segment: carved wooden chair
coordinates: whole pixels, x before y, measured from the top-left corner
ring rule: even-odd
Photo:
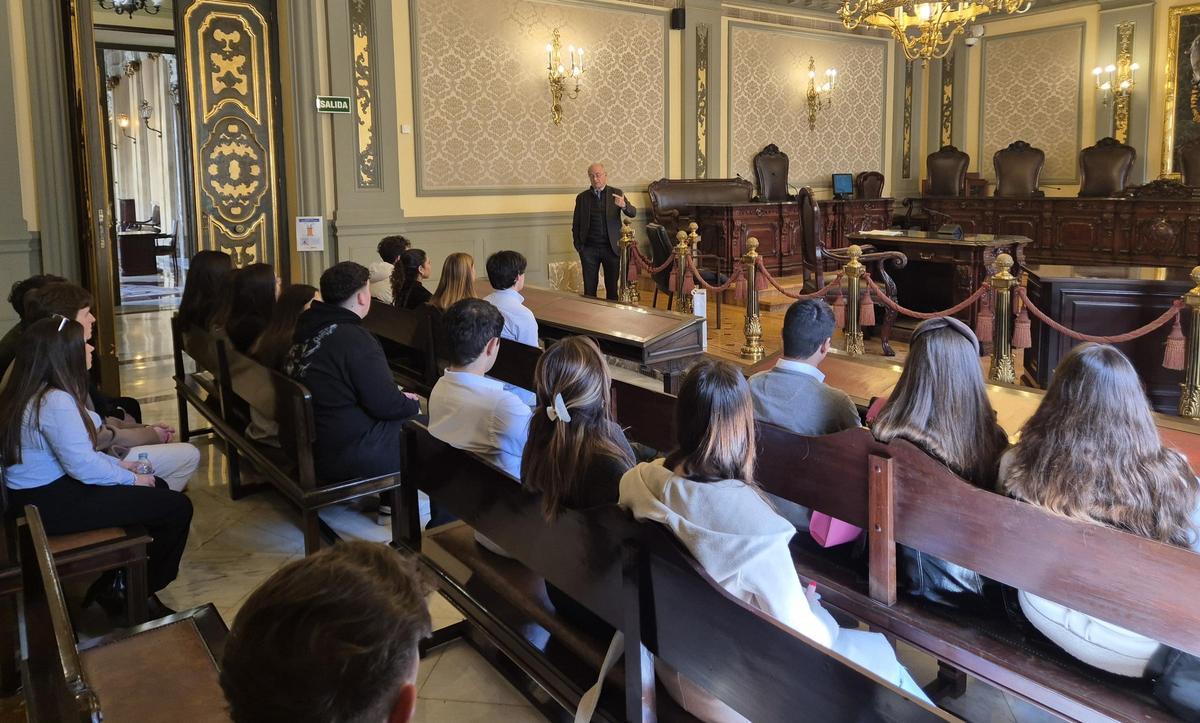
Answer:
[[[1045,194],[1038,189],[1040,175],[1045,162],[1045,153],[1040,149],[1033,147],[1025,141],[1017,140],[994,154],[993,163],[997,179],[997,187],[993,196],[1000,197],[1040,197]]]
[[[1110,197],[1119,195],[1126,187],[1136,156],[1136,151],[1132,146],[1121,143],[1113,138],[1109,137],[1100,140],[1094,145],[1079,151],[1079,166],[1081,178],[1079,197]]]
[[[966,174],[970,161],[969,155],[952,145],[944,145],[937,151],[928,155],[926,164],[927,176],[927,194],[933,196],[963,196]]]
[[[769,144],[754,157],[754,167],[758,190],[758,201],[786,201],[791,199],[788,189],[789,157],[774,144]]]
[[[885,176],[881,172],[875,171],[863,171],[856,175],[854,183],[855,197],[859,199],[878,199],[882,197],[883,188],[885,183]]]

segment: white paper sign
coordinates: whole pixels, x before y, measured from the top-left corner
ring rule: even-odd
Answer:
[[[296,217],[296,235],[298,251],[323,251],[325,247],[324,240],[324,217]]]

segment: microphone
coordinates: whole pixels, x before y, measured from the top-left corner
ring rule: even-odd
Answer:
[[[953,221],[953,217],[949,214],[942,212],[938,210],[926,207],[922,207],[926,214],[935,215],[949,221]]]

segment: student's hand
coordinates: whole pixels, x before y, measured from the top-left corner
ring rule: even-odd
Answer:
[[[156,481],[154,475],[138,474],[136,477],[134,484],[137,486],[141,486],[153,488],[156,486]]]
[[[137,460],[123,459],[125,460],[119,460],[118,464],[123,468],[130,471],[136,471],[137,465]]]
[[[164,425],[153,425],[151,429],[154,429],[158,436],[159,443],[167,443],[171,441],[174,430]]]
[[[420,397],[418,394],[411,392],[403,392],[404,396],[405,396],[414,401],[420,402]]]

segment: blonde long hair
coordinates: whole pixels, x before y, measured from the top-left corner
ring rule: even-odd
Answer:
[[[473,257],[469,254],[462,252],[457,252],[449,255],[444,262],[439,283],[429,303],[444,312],[457,301],[467,298],[477,298],[474,289],[475,274]]]
[[[596,343],[585,336],[566,337],[552,345],[539,359],[534,372],[537,406],[531,419],[522,464],[521,478],[524,488],[543,495],[543,515],[551,520],[565,507],[570,507],[581,494],[579,487],[589,467],[600,456],[612,457],[631,469],[635,461],[622,431],[612,418],[611,377],[606,362]],[[555,409],[555,395],[560,395],[570,420],[551,419],[546,409]]]
[[[678,448],[667,458],[665,466],[669,469],[679,468],[683,476],[694,481],[707,482],[736,478],[757,489],[754,479],[756,448],[753,408],[748,383],[740,370],[727,362],[706,359],[692,366],[682,382],[676,407],[676,422]]]
[[[999,459],[1007,445],[1007,436],[996,420],[996,415],[988,399],[979,361],[977,344],[970,329],[956,319],[934,319],[920,323],[915,331],[909,354],[898,382],[872,428],[877,439],[886,443],[897,437],[912,442],[965,479],[984,489],[995,489]]]
[[[1007,493],[1067,517],[1108,525],[1154,540],[1183,547],[1191,545],[1200,531],[1193,529],[1189,518],[1197,503],[1197,479],[1183,455],[1162,445],[1142,384],[1130,361],[1117,349],[1108,345],[1088,343],[1074,347],[1060,362],[1043,401],[1024,426],[1003,485]]]

